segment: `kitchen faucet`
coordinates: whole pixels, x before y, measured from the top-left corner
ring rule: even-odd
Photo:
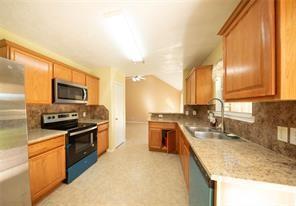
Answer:
[[[224,104],[223,100],[222,100],[218,98],[213,98],[208,101],[208,105],[210,105],[211,102],[215,100],[221,103],[221,125],[220,123],[219,128],[221,128],[221,130],[224,134],[225,127],[224,129]]]

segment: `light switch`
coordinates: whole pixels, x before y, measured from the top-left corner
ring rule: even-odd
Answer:
[[[288,128],[286,127],[282,127],[278,126],[277,129],[277,138],[279,141],[288,142]]]
[[[290,128],[290,144],[292,144],[296,145],[296,128]]]
[[[83,112],[83,117],[86,117],[86,112]]]
[[[196,116],[197,114],[197,113],[194,109],[193,111],[193,116]]]

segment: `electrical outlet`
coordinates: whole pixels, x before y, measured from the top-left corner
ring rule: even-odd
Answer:
[[[164,115],[160,114],[159,113],[158,118],[163,118],[163,116]]]
[[[189,115],[189,111],[185,111],[185,115],[188,116]]]
[[[197,113],[194,109],[193,111],[193,116],[196,116],[197,114]]]
[[[296,128],[290,128],[290,144],[292,144],[296,145]]]
[[[288,128],[286,127],[282,127],[278,126],[277,129],[277,138],[279,141],[288,142]]]
[[[83,112],[83,117],[86,117],[86,112]]]

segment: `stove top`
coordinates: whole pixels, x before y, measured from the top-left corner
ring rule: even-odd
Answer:
[[[82,130],[90,128],[95,127],[98,125],[94,123],[79,123],[78,120],[78,113],[72,112],[70,113],[61,113],[43,114],[42,117],[41,124],[42,128],[47,129],[63,130],[64,131],[73,132]]]

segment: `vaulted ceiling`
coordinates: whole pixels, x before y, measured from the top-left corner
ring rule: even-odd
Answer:
[[[121,0],[113,1],[75,0],[71,1],[43,0],[32,0],[28,1],[14,0],[0,0],[0,27],[12,32],[49,50],[72,60],[82,65],[93,69],[111,67],[119,68],[127,75],[139,75],[152,74],[157,76],[178,89],[182,89],[182,69],[194,66],[201,63],[210,52],[218,44],[219,38],[216,34],[239,1],[237,0],[136,0],[125,1]],[[131,18],[139,36],[143,48],[145,64],[135,64],[126,58],[104,27],[103,23],[105,14],[116,10],[124,10]]]

